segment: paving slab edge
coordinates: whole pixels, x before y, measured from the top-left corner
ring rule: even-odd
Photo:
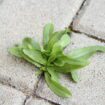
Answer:
[[[91,0],[84,0],[82,4],[77,12],[72,20],[72,21],[69,27],[71,28],[74,33],[78,33],[83,34],[89,37],[97,40],[103,42],[105,42],[105,40],[102,39],[89,34],[89,35],[86,33],[82,32],[78,30],[73,29],[73,23],[75,20],[76,19],[81,17],[85,11],[86,8],[90,1]],[[41,76],[37,82],[37,86],[36,84],[34,91],[31,95],[27,96],[25,100],[24,99],[24,104],[22,105],[25,105],[27,100],[34,94],[35,96],[41,99],[43,99],[49,102],[50,103],[58,105],[61,105],[59,104],[53,103],[52,101],[45,99],[42,97],[40,97],[33,93],[35,92],[36,94],[36,90],[38,86],[38,82],[39,83]],[[2,80],[2,82],[0,81],[1,84],[6,85],[15,89],[19,91],[20,91],[25,94],[24,92],[19,89],[18,89],[14,86],[13,85],[8,83],[4,83]]]
[[[69,27],[73,29],[73,25],[75,20],[79,18],[79,19],[84,15],[85,11],[89,4],[91,0],[84,0],[80,7],[76,13],[76,14],[73,19]]]
[[[85,32],[82,31],[76,28],[74,28],[75,26],[74,25],[76,20],[80,20],[82,16],[83,16],[85,12],[88,7],[88,5],[89,5],[91,0],[84,0],[80,8],[77,12],[73,19],[73,20],[70,25],[69,28],[70,26],[70,28],[73,32],[82,34],[87,35],[87,36],[100,41],[103,42],[105,42],[105,39],[103,39],[99,36],[96,36],[92,34]]]
[[[83,32],[79,31],[80,30],[75,30],[72,28],[71,27],[72,32],[79,34],[82,34],[87,36],[98,41],[103,42],[105,43],[105,40],[99,37],[94,36],[94,35]]]

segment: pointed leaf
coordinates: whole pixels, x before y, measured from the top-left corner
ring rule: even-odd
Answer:
[[[71,72],[71,76],[73,80],[73,81],[77,83],[79,81],[79,77],[77,71],[71,71],[70,74]]]
[[[22,49],[23,54],[22,52],[22,58],[23,58],[30,63],[38,67],[41,67],[41,65],[33,60],[33,59],[30,58],[26,55],[25,54]]]
[[[22,43],[24,48],[33,49],[40,51],[41,49],[39,43],[35,42],[32,38],[27,37],[23,39],[23,43]]]
[[[46,71],[45,73],[45,79],[49,88],[57,95],[64,98],[70,97],[72,95],[70,91],[59,83],[53,80],[53,78],[52,80],[50,76]]]
[[[9,51],[11,54],[16,56],[22,58],[21,52],[21,48],[18,46],[14,46],[16,47],[9,48]]]
[[[51,38],[50,39],[48,43],[48,47],[46,47],[50,50],[52,50],[53,45],[60,40],[63,35],[70,33],[70,30],[68,29],[64,29],[66,30],[63,30],[53,33]]]
[[[59,43],[63,49],[64,48],[70,43],[70,37],[66,34],[64,34],[61,38],[59,42]]]
[[[76,65],[84,65],[82,66],[87,65],[90,63],[88,61],[84,60],[82,60],[74,59],[68,56],[64,55],[62,55],[62,56],[57,58],[57,60],[53,63],[57,66],[64,66],[64,64],[69,63],[67,64]]]
[[[47,70],[50,75],[51,75],[51,79],[56,81],[59,82],[59,73],[53,69],[53,66],[52,68],[48,67],[47,66]]]
[[[52,51],[48,61],[50,62],[54,61],[57,57],[61,56],[63,52],[63,48],[67,46],[70,42],[70,39],[68,35],[66,34],[64,35],[63,35],[59,41],[55,43],[52,49]]]
[[[54,30],[54,28],[53,24],[49,23],[45,25],[43,32],[43,38],[44,46],[45,48],[48,43],[49,39],[52,34]]]
[[[103,46],[89,46],[91,47],[86,47],[77,49],[73,51],[70,53],[69,52],[69,56],[75,59],[87,59],[91,57],[94,53],[99,52],[105,52],[105,47]]]
[[[31,59],[26,55],[25,55],[21,46],[17,46],[10,48],[9,51],[11,54],[24,59],[31,63],[32,64],[33,64],[38,67],[40,67],[40,64],[39,64]]]
[[[54,68],[57,72],[66,73],[70,73],[72,71],[80,69],[88,65],[87,64],[87,63],[83,65],[84,64],[79,65],[81,64],[77,65],[73,64],[75,65],[66,63],[62,66],[54,66]]]
[[[24,54],[28,56],[29,58],[38,63],[41,64],[45,65],[46,63],[46,59],[44,59],[41,53],[42,52],[40,52],[36,50],[23,49]]]

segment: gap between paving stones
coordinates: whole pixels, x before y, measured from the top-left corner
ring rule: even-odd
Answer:
[[[90,0],[84,0],[80,7],[76,13],[76,15],[74,16],[72,21],[69,27],[72,28],[73,27],[73,23],[78,16],[81,17],[85,11],[86,10],[86,6],[87,8],[90,2]]]
[[[73,19],[69,27],[72,31],[73,32],[86,35],[87,36],[96,40],[103,42],[105,42],[105,40],[101,38],[99,38],[93,35],[91,35],[85,32],[81,32],[80,30],[76,30],[73,28],[73,24],[75,20],[79,17],[79,18],[83,16],[81,15],[84,15],[85,11],[87,8],[91,0],[84,0],[76,14]]]
[[[27,96],[25,100],[24,101],[23,105],[26,105],[27,100],[32,96]]]
[[[57,105],[59,105],[54,103],[50,101],[49,101],[46,99],[36,96],[35,92],[38,86],[38,84],[41,78],[41,76],[40,76],[38,81],[37,82],[36,87],[35,85],[34,90],[32,94],[28,95],[26,95],[28,94],[18,89],[14,86],[12,86],[12,85],[8,83],[4,83],[3,81],[1,82],[0,80],[0,84],[10,87],[14,89],[23,93],[26,97],[24,101],[23,105],[26,105],[27,100],[31,98],[29,97],[35,97],[41,99],[42,99],[49,102],[50,103]]]
[[[105,42],[105,40],[97,37],[96,36],[85,33],[78,30],[79,31],[72,29],[74,28],[71,28],[72,32],[76,33],[83,34],[91,38],[92,38],[101,42]]]
[[[93,35],[101,39],[105,40],[105,30],[104,32],[105,26],[104,22],[105,20],[105,15],[104,11],[105,9],[105,5],[104,7],[105,2],[104,0],[100,0],[94,1],[96,0],[91,0],[88,6],[88,9],[87,7],[84,14],[80,13],[73,23],[73,29],[78,31],[78,30],[82,32],[86,33],[90,35]]]
[[[28,95],[26,95],[28,94],[18,89],[14,86],[8,83],[4,83],[3,81],[0,81],[0,84],[10,87],[14,89],[23,93],[26,97],[24,101],[23,105],[26,105],[27,100],[31,98],[29,97],[34,97],[38,98],[48,101],[50,103],[54,104],[54,103],[43,98],[39,97],[36,96],[35,93],[36,90],[38,86],[38,84],[41,78],[41,76],[40,76],[38,81],[37,82],[36,87],[35,85],[34,90],[32,94]],[[56,105],[58,105],[57,103]]]
[[[33,96],[34,93],[37,88],[37,86],[40,80],[41,76],[40,76],[36,84],[36,86],[34,86],[34,91],[30,94],[21,90],[22,89],[19,89],[12,84],[6,82],[0,81],[0,84],[8,86],[13,88],[14,89],[15,89],[22,92],[23,93],[28,97],[31,96]]]
[[[43,98],[31,95],[29,96],[27,96],[26,95],[26,94],[19,90],[18,90],[12,86],[0,83],[1,85],[5,85],[3,86],[9,87],[15,90],[24,94],[24,97],[25,95],[26,97],[23,101],[23,105],[26,105],[26,103],[32,96],[32,98],[36,98],[42,100],[44,100],[50,104],[55,105],[59,105],[57,104],[56,104]]]
[[[0,83],[0,87],[2,91],[2,87],[6,93],[4,94],[4,96],[2,96],[3,95],[3,93],[1,92],[1,94],[0,94],[0,99],[1,99],[0,101],[0,105],[4,105],[4,104],[7,105],[7,104],[5,104],[5,97],[7,101],[6,103],[12,103],[13,102],[14,103],[16,101],[17,102],[20,101],[20,100],[18,100],[19,97],[23,98],[22,97],[25,97],[21,100],[22,101],[22,105],[24,105],[24,103],[27,97],[22,91],[20,91],[12,87],[14,87]],[[15,101],[12,101],[13,99],[16,99],[16,96],[18,101],[15,100]],[[2,99],[4,99],[2,100]],[[18,105],[16,104],[16,105]],[[10,96],[9,96],[10,95]],[[19,95],[19,96],[18,95]],[[2,96],[2,97],[1,96]],[[9,98],[10,98],[10,99]],[[4,100],[4,101],[3,100]],[[8,104],[9,105],[9,104]],[[20,105],[20,104],[19,104]]]
[[[81,33],[82,35],[82,32],[77,31],[73,29],[72,28],[73,21],[79,16],[81,11],[82,11],[83,8],[85,12],[84,6],[85,8],[87,6],[87,2],[89,2],[89,0],[84,0],[82,4],[74,17],[72,21],[72,22],[69,27],[71,28],[73,32],[77,33]],[[100,39],[95,37],[92,36],[94,35],[89,36],[88,34],[84,33],[86,35],[97,40],[102,41],[100,42],[105,42],[105,40]],[[32,95],[34,94],[37,98],[36,94],[34,93],[33,92],[30,96],[27,96],[24,102],[24,105],[25,105],[26,102],[31,96]],[[20,90],[16,88],[17,87],[10,85],[12,84],[8,84],[1,82],[2,84],[10,86],[13,88],[17,89],[16,90],[20,91]],[[40,80],[41,79],[39,79],[35,88],[34,91],[36,91],[38,84]],[[48,100],[40,97],[37,97],[42,99],[49,101]],[[48,102],[52,103],[51,101]],[[54,104],[59,105],[55,103],[54,103]],[[22,92],[22,91],[21,90],[21,92]]]

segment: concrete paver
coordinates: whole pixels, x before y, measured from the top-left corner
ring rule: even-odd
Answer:
[[[86,9],[84,11],[84,7],[82,10],[81,8],[81,12],[75,20],[73,24],[73,29],[76,30],[80,31],[81,32],[87,33],[88,35],[92,35],[101,39],[104,39],[105,41],[105,0],[88,0],[85,2],[89,2],[86,8],[86,6],[85,7]]]
[[[52,104],[42,99],[34,98],[30,97],[26,102],[26,104],[24,105],[55,105],[53,104]]]
[[[13,44],[21,42],[22,38],[29,36],[34,38],[42,44],[42,36],[43,38],[42,32],[43,26],[48,22],[53,22],[58,30],[59,29],[69,26],[72,20],[80,6],[84,0],[28,0],[0,0],[0,60],[0,83],[11,85],[17,89],[19,90],[14,89],[0,84],[0,105],[23,105],[25,99],[25,95],[19,91],[20,90],[25,93],[29,94],[33,93],[35,87],[38,81],[38,79],[35,75],[36,68],[30,64],[13,56],[8,53],[8,48],[12,46]],[[91,64],[83,69],[83,71],[79,71],[79,74],[82,80],[78,84],[72,83],[67,76],[61,76],[62,83],[72,90],[73,94],[73,98],[64,99],[57,97],[47,86],[43,78],[41,80],[38,85],[38,88],[36,92],[37,95],[47,100],[64,105],[100,105],[104,105],[105,101],[105,75],[105,54],[101,54],[97,53],[91,60]],[[105,39],[105,30],[104,32],[105,25],[104,20],[105,14],[104,12],[105,8],[104,3],[105,5],[105,0],[91,0],[83,15],[82,13],[73,21],[73,29],[82,32],[95,36],[102,39]],[[88,37],[82,34],[78,34],[72,33],[72,45],[67,47],[66,52],[78,47],[82,47],[90,45],[105,45],[105,43],[102,43],[94,39]],[[50,105],[52,104],[42,99],[31,98],[26,101],[26,105]]]
[[[105,54],[103,53],[98,53],[89,60],[91,61],[90,65],[84,68],[78,72],[80,76],[80,81],[76,84],[71,81],[69,76],[62,76],[61,79],[61,83],[68,87],[72,91],[73,95],[71,98],[65,99],[60,98],[53,93],[47,86],[43,78],[42,79],[39,83],[38,86],[38,88],[36,92],[37,95],[46,99],[62,105],[104,105],[105,103],[105,84]],[[72,50],[72,49],[79,48],[86,46],[93,45],[104,45],[105,47],[105,43],[102,43],[94,39],[88,37],[82,34],[82,35],[74,33],[73,33],[71,37],[72,42],[71,44],[73,45],[69,45],[66,50],[66,52],[68,52]]]
[[[0,5],[0,50],[0,82],[2,82],[5,84],[9,84],[16,87],[18,89],[28,94],[32,93],[34,89],[34,87],[37,83],[38,79],[35,75],[35,71],[36,71],[35,67],[23,61],[11,56],[8,52],[8,48],[12,46],[13,44],[18,43],[25,37],[28,36],[33,37],[40,42],[42,41],[42,29],[44,25],[45,24],[50,21],[52,21],[56,26],[56,28],[63,28],[69,25],[72,20],[73,17],[80,6],[83,0],[69,0],[71,1],[65,0],[59,0],[61,1],[55,0],[10,0],[2,0],[2,2]],[[69,10],[69,14],[68,12]]]
[[[0,105],[23,105],[24,101],[26,97],[24,94],[19,91],[16,90],[10,87],[6,86],[0,84]]]

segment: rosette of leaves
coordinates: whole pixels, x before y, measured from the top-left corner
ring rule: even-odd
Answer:
[[[89,60],[88,59],[95,53],[99,51],[100,52],[105,52],[105,47],[103,46],[92,46],[81,48],[76,49],[67,54],[64,53],[64,50],[66,46],[70,43],[70,36],[69,36],[71,33],[69,29],[68,28],[60,31],[55,32],[53,24],[49,23],[50,24],[46,24],[43,31],[43,46],[39,46],[41,45],[33,39],[28,37],[24,38],[21,44],[20,45],[16,45],[13,47],[9,49],[10,53],[18,57],[26,60],[39,68],[40,69],[36,72],[39,74],[43,73],[44,75],[45,80],[49,88],[57,95],[64,98],[72,95],[71,91],[69,90],[60,83],[59,78],[59,73],[60,73],[71,76],[74,82],[77,82],[79,79],[77,72],[79,69],[84,67],[88,65],[89,64]]]

